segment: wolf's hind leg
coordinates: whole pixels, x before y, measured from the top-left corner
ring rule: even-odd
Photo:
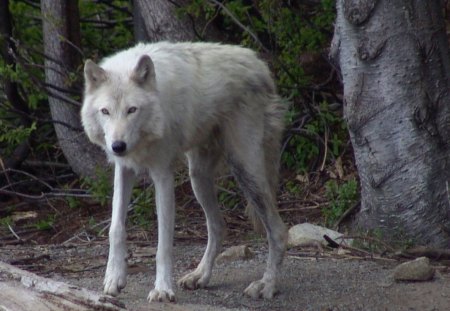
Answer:
[[[198,202],[201,204],[206,216],[208,233],[208,240],[206,250],[201,261],[196,269],[192,272],[185,275],[178,281],[178,285],[187,289],[195,289],[205,287],[209,282],[215,259],[221,248],[224,232],[225,224],[219,209],[214,183],[214,173],[219,157],[219,153],[217,147],[213,146],[196,149],[187,153],[189,164],[189,172],[193,189]]]
[[[249,118],[238,118],[235,122],[233,127],[229,128],[225,136],[225,144],[227,152],[227,156],[233,171],[233,173],[251,206],[256,209],[256,213],[263,224],[266,231],[269,247],[269,252],[266,270],[263,276],[260,280],[253,282],[245,289],[244,293],[249,296],[256,298],[262,297],[268,299],[272,298],[276,292],[276,279],[283,260],[287,242],[287,230],[277,210],[274,186],[269,182],[269,178],[277,178],[277,176],[269,176],[266,167],[266,148],[263,138],[263,133],[257,120]],[[272,174],[279,173],[274,171]]]
[[[261,280],[256,281],[252,283],[245,289],[244,293],[253,298],[261,298],[271,299],[276,292],[276,279],[283,260],[287,239],[287,234],[286,227],[278,213],[272,193],[268,188],[268,181],[263,174],[252,172],[251,164],[248,162],[242,165],[234,163],[234,173],[247,198],[256,211],[266,230],[269,247],[269,252],[266,270]]]

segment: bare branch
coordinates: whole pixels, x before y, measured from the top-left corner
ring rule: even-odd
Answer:
[[[255,42],[260,48],[266,52],[270,52],[263,44],[259,39],[257,35],[250,29],[246,26],[242,24],[234,14],[224,5],[220,2],[216,0],[209,0],[211,3],[221,8],[223,12],[227,14],[235,23],[237,25],[251,36]]]

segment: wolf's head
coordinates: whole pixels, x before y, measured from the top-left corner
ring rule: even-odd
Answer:
[[[124,156],[132,152],[136,145],[144,140],[154,140],[160,138],[163,134],[163,117],[157,91],[154,66],[152,60],[148,55],[144,55],[138,61],[135,67],[128,71],[104,69],[90,60],[86,61],[84,69],[85,85],[85,94],[81,114],[82,124],[90,140],[104,148],[107,153],[117,156]]]

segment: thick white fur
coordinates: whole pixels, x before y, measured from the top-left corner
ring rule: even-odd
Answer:
[[[286,242],[286,229],[276,209],[275,193],[277,182],[280,140],[283,123],[283,108],[278,97],[268,68],[251,50],[235,46],[206,43],[173,43],[163,42],[154,44],[141,44],[104,59],[99,66],[90,61],[85,64],[85,96],[81,113],[83,126],[90,140],[104,148],[110,161],[115,164],[113,207],[110,231],[110,249],[104,284],[104,292],[116,296],[126,284],[126,207],[130,199],[133,182],[136,174],[142,171],[148,172],[155,183],[159,238],[156,260],[157,271],[154,289],[149,292],[148,301],[171,301],[175,299],[172,278],[172,255],[175,207],[174,194],[173,164],[178,155],[187,155],[192,185],[196,196],[205,211],[209,236],[206,251],[197,269],[183,277],[178,283],[182,287],[192,289],[206,286],[210,278],[214,260],[220,250],[225,225],[220,213],[214,186],[214,172],[220,158],[224,157],[231,167],[248,200],[265,226],[269,243],[269,255],[267,269],[262,279],[249,285],[245,293],[253,297],[272,298],[276,290],[276,277],[283,258]],[[115,142],[126,143],[126,151],[119,154],[112,149]]]

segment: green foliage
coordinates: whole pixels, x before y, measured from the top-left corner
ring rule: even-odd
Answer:
[[[335,222],[342,216],[344,212],[353,206],[356,202],[358,198],[358,188],[357,183],[355,179],[350,179],[352,180],[347,181],[340,185],[338,184],[336,180],[329,180],[325,185],[326,191],[325,195],[329,201],[329,205],[321,210],[325,218],[326,226],[332,227]]]
[[[53,214],[51,215],[50,215],[45,219],[40,220],[34,224],[34,227],[39,230],[48,230],[52,229],[55,222],[55,215]]]
[[[66,202],[70,208],[75,209],[80,207],[81,205],[81,203],[79,199],[75,197],[71,196],[69,196],[65,198]]]
[[[304,126],[299,132],[294,132],[289,138],[286,151],[282,155],[282,162],[289,168],[297,172],[303,173],[307,172],[311,162],[315,161],[319,157],[320,153],[319,145],[327,144],[327,154],[334,158],[339,156],[346,144],[347,132],[346,126],[342,119],[335,112],[331,111],[328,102],[323,101],[316,109],[310,120]],[[294,107],[287,115],[288,123],[294,123],[300,112],[296,112]]]
[[[6,228],[12,224],[14,223],[14,222],[11,216],[7,216],[7,217],[0,218],[0,227],[4,227]]]
[[[294,195],[298,195],[300,192],[301,194],[301,189],[300,185],[297,182],[290,180],[286,182],[285,187],[289,194]]]
[[[36,124],[37,123],[33,122],[30,127],[19,126],[14,128],[11,123],[5,121],[0,119],[0,146],[4,146],[2,149],[5,154],[10,154],[14,149],[18,145],[25,140],[30,136],[32,132],[36,130]]]
[[[130,216],[130,222],[143,228],[149,228],[151,224],[155,214],[155,203],[154,186],[149,186],[144,188],[140,187],[133,188],[132,203],[133,201],[133,212]]]
[[[218,197],[219,204],[223,205],[225,208],[232,209],[238,204],[241,202],[241,196],[237,194],[238,188],[235,180],[231,178],[224,178],[219,181],[218,186],[219,186]]]
[[[82,183],[82,187],[88,188],[94,199],[102,206],[106,206],[109,201],[111,194],[112,188],[110,180],[110,172],[100,168],[96,168],[96,178],[84,177]],[[70,201],[68,201],[70,207]],[[72,204],[74,203],[72,199]]]
[[[101,2],[88,0],[81,0],[79,4],[81,24],[80,22],[83,52],[87,58],[99,58],[121,49],[128,47],[134,43],[131,20],[131,1],[121,0],[114,0],[107,4]],[[110,9],[113,6],[120,9],[114,10]]]

